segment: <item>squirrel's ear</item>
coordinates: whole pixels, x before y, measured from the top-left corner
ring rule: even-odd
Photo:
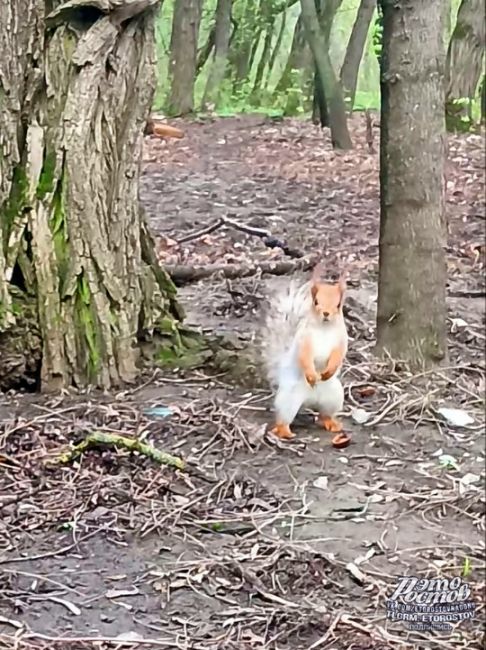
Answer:
[[[337,285],[340,296],[340,304],[339,302],[340,308],[344,302],[344,298],[347,286],[346,279],[346,275],[344,271],[340,276],[337,282]]]
[[[315,300],[318,291],[318,287],[314,280],[311,286],[311,291],[312,299]]]

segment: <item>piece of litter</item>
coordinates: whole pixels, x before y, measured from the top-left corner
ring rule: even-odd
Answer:
[[[475,483],[479,481],[480,480],[480,476],[472,473],[466,473],[460,480],[460,482],[466,485],[470,485]]]
[[[144,409],[144,414],[147,415],[152,416],[156,418],[165,418],[173,414],[175,412],[171,408],[163,406],[155,407]]]
[[[319,477],[313,481],[313,486],[319,489],[325,490],[328,489],[328,477],[326,476],[321,476]]]
[[[439,458],[440,465],[448,469],[452,469],[459,470],[459,467],[456,460],[453,456],[446,454],[442,454]]]
[[[353,562],[349,562],[345,567],[347,571],[361,583],[363,583],[367,582],[367,577]]]
[[[131,588],[133,589],[119,590],[114,589],[106,591],[105,595],[107,598],[114,599],[121,597],[125,597],[132,596],[139,594],[139,590],[135,587]]]
[[[351,417],[355,422],[359,424],[363,424],[367,422],[369,419],[371,415],[370,413],[361,408],[353,408],[351,412]]]
[[[451,408],[442,407],[438,409],[438,413],[443,416],[446,421],[453,426],[464,427],[474,423],[474,419],[466,412],[464,410]]]

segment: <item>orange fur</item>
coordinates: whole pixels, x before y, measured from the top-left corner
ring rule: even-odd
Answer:
[[[319,379],[319,375],[316,371],[313,359],[313,352],[310,340],[307,336],[302,343],[299,352],[299,363],[309,385],[314,386]]]
[[[343,346],[339,346],[332,351],[328,361],[325,370],[321,374],[321,379],[325,381],[332,377],[338,369],[342,364],[344,359],[345,351]]]
[[[340,433],[342,430],[342,424],[338,420],[325,416],[320,416],[319,421],[323,428],[329,432],[336,433]]]

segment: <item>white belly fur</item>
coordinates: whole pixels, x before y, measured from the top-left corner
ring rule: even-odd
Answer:
[[[344,392],[339,377],[339,371],[327,381],[318,381],[314,388],[308,384],[298,362],[299,341],[297,338],[282,359],[279,370],[278,385],[275,403],[277,415],[280,421],[291,423],[302,406],[307,406],[318,409],[320,413],[333,417],[336,413],[342,409],[344,398]],[[311,338],[311,342],[315,367],[317,372],[321,372],[325,369],[331,353],[336,347],[344,344],[346,353],[347,349],[347,335],[344,323],[342,322],[307,327],[305,334]]]

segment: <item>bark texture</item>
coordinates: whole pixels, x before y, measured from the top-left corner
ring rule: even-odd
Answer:
[[[354,101],[356,93],[359,69],[368,35],[370,25],[376,6],[376,0],[361,0],[347,47],[344,60],[341,69],[340,76],[346,103],[349,110],[353,109]]]
[[[59,2],[13,0],[0,6],[0,50],[11,54],[0,59],[0,233],[3,244],[0,248],[0,385],[38,379],[44,390],[91,383],[105,388],[134,379],[137,373],[138,340],[160,326],[171,337],[177,337],[176,320],[183,316],[175,300],[175,288],[166,274],[157,266],[151,241],[140,210],[138,196],[139,163],[143,136],[155,87],[154,0],[99,0]]]
[[[445,56],[443,37],[445,14],[443,0],[429,0],[425,3],[412,0],[381,0],[383,15],[383,47],[381,59],[381,138],[380,161],[381,209],[379,253],[379,277],[377,323],[377,350],[409,363],[416,368],[438,363],[446,357],[446,227],[444,213],[444,163],[445,149],[444,88],[443,79]]]
[[[483,72],[483,64],[486,41],[486,17],[485,4],[483,0],[462,0],[458,13],[455,27],[448,47],[446,67],[446,80],[447,84],[446,97],[447,101],[465,98],[474,98]]]
[[[331,12],[330,7],[335,2],[338,7],[341,0],[330,0],[330,5],[323,7],[321,24],[319,20],[314,0],[301,0],[302,17],[307,38],[312,53],[324,94],[330,125],[332,143],[334,148],[345,149],[352,149],[352,142],[348,131],[344,101],[342,91],[331,62],[329,54],[329,36],[335,11]]]
[[[224,79],[227,62],[231,29],[231,18],[232,0],[218,0],[216,11],[216,15],[214,31],[214,56],[209,74],[207,80],[202,102],[203,109],[211,102],[217,105],[221,83]]]
[[[170,81],[170,91],[167,106],[167,114],[172,115],[184,115],[194,111],[194,90],[197,68],[197,52],[198,40],[202,9],[202,0],[175,0],[170,47],[169,75]]]

